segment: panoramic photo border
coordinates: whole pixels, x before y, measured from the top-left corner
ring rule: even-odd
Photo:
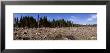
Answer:
[[[3,24],[1,25],[2,28],[1,28],[2,31],[1,32],[2,33],[2,41],[1,42],[2,42],[2,52],[5,49],[5,51],[7,51],[7,52],[12,52],[13,51],[13,52],[16,52],[17,50],[9,50],[5,48],[5,28],[4,27],[5,27],[5,22],[4,21],[5,21],[5,10],[4,9],[5,9],[5,6],[6,4],[15,4],[15,2],[14,3],[11,3],[11,2],[4,2],[2,3],[3,8],[2,8],[3,11],[2,11],[2,18],[1,18],[1,23]],[[99,2],[98,0],[97,2],[84,2],[84,3],[83,2],[80,2],[79,4],[76,2],[75,3],[74,2],[70,4],[73,4],[73,3],[78,5],[84,4],[84,5],[94,5],[95,4],[95,5],[107,5],[107,12],[106,12],[107,14],[106,15],[107,15],[107,17],[110,17],[108,15],[109,12],[108,12],[108,7],[110,7],[110,6],[108,6],[108,5],[110,5],[110,3],[108,3],[108,1]],[[63,2],[61,3],[59,2],[59,3],[56,3],[57,5],[60,3],[61,5],[66,5],[64,3],[67,3],[67,5],[71,5],[66,2]],[[18,4],[21,5],[22,4],[23,6],[24,2],[21,2],[21,3],[17,2],[16,4]],[[35,4],[34,2],[30,2],[30,3],[27,2],[25,2],[25,6],[26,4],[30,4],[31,3],[32,4],[32,3]],[[109,25],[108,25],[109,24],[108,21],[110,20],[107,18],[107,21],[106,22],[107,22],[107,26],[106,27],[108,27]],[[109,45],[108,45],[109,43],[108,43],[109,41],[107,41],[107,49],[109,49],[109,47],[108,47]],[[40,51],[43,51],[46,52],[46,51],[50,51],[50,50],[40,50]],[[107,28],[107,33],[110,33],[108,32],[109,31],[109,28]],[[52,2],[48,3],[48,4],[52,4],[55,3],[55,2],[52,3]],[[33,51],[38,52],[39,50],[33,50]],[[26,51],[30,51],[31,52],[32,50],[26,50]],[[46,2],[43,2],[44,4],[47,4]],[[108,40],[109,37],[107,36],[107,40]],[[24,50],[18,52],[19,53],[19,52],[23,52]],[[95,50],[95,51],[100,51],[100,50]],[[80,50],[84,52],[84,50]],[[93,50],[89,50],[89,51],[93,51]],[[102,52],[106,50],[102,50]],[[78,52],[79,50],[76,50]],[[75,50],[72,50],[75,51]],[[39,3],[39,2],[38,2]],[[40,4],[41,4],[41,3]],[[108,34],[107,34],[108,35]],[[4,41],[3,40],[4,40]],[[70,50],[71,51],[71,50]],[[55,51],[54,52],[55,52]]]

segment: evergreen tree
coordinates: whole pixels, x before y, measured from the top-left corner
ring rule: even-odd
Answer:
[[[41,16],[40,18],[38,13],[38,17],[36,22],[36,19],[32,16],[21,16],[18,20],[18,16],[17,18],[14,18],[14,27],[29,27],[30,28],[35,27],[39,27],[37,28],[42,27],[54,27],[52,28],[57,27],[75,27],[84,26],[79,24],[74,24],[70,21],[67,20],[67,21],[63,19],[56,20],[54,19],[51,21],[50,22],[47,18],[47,16]],[[96,26],[96,24],[92,25],[88,25],[89,26]],[[87,25],[86,25],[86,26],[87,26]]]
[[[16,23],[16,27],[18,27],[18,23],[19,21],[17,16]]]
[[[14,18],[14,27],[16,27],[16,18]]]

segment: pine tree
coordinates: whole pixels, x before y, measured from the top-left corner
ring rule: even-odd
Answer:
[[[18,26],[18,21],[19,21],[17,16],[16,23],[17,28]]]
[[[16,18],[14,18],[14,27],[16,27]]]
[[[39,13],[38,15],[38,29],[39,27]]]

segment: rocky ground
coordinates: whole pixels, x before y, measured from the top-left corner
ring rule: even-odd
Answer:
[[[24,28],[26,29],[22,28],[14,28],[14,37],[13,35],[14,39],[15,40],[96,40],[97,38],[97,28],[95,27],[64,27],[62,28]]]

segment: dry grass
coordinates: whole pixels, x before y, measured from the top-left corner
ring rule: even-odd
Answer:
[[[66,27],[62,28],[30,28],[26,29],[20,28],[14,28],[14,40],[96,40],[97,38],[97,28],[95,27]]]

